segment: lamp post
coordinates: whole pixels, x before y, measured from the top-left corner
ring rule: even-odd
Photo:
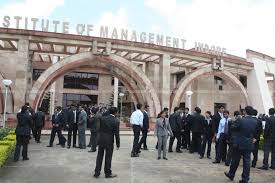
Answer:
[[[12,83],[12,81],[7,79],[4,79],[2,82],[5,87],[5,95],[4,104],[4,108],[3,123],[3,128],[5,128],[6,116],[6,112],[7,100],[7,96],[8,88]]]
[[[191,112],[192,105],[191,104],[191,97],[193,93],[193,92],[189,90],[190,91],[186,91],[186,94],[188,103],[188,107]]]
[[[120,122],[122,119],[122,100],[125,94],[123,93],[119,93],[121,105],[120,108]]]

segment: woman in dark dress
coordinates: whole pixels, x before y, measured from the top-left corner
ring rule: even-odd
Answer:
[[[30,136],[31,129],[32,119],[31,115],[29,113],[28,108],[27,106],[23,106],[21,109],[21,113],[20,111],[17,115],[17,121],[18,123],[16,129],[16,138],[17,142],[16,143],[16,147],[14,156],[14,160],[15,162],[19,160],[20,156],[20,152],[21,146],[23,146],[22,157],[23,155],[23,160],[29,160],[27,152],[28,151],[28,147]]]

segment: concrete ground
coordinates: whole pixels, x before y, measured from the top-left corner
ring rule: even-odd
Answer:
[[[29,161],[21,161],[14,163],[11,158],[6,165],[0,169],[0,182],[3,183],[93,183],[95,182],[102,183],[106,182],[111,183],[173,183],[211,183],[215,182],[220,183],[226,183],[230,181],[224,177],[223,172],[229,169],[222,164],[218,165],[211,164],[213,160],[204,159],[200,160],[197,154],[190,154],[185,151],[181,154],[175,153],[168,153],[168,160],[156,160],[157,155],[154,146],[157,140],[152,136],[148,138],[149,151],[142,151],[140,158],[130,158],[130,154],[133,136],[125,135],[121,137],[121,150],[114,150],[113,162],[112,167],[113,173],[118,174],[118,177],[114,179],[105,179],[103,172],[99,179],[93,178],[95,165],[96,153],[87,153],[88,149],[84,150],[62,148],[56,145],[52,148],[47,148],[49,136],[43,136],[41,144],[37,144],[32,141],[29,147]],[[256,169],[252,169],[251,174],[251,183],[270,183],[275,182],[275,170],[263,171]],[[240,166],[235,179],[235,183],[241,178],[241,168]],[[258,165],[262,166],[262,152],[260,152],[260,159]],[[88,141],[89,136],[86,137]]]

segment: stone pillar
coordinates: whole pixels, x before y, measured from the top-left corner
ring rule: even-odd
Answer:
[[[18,52],[17,63],[15,67],[16,71],[15,82],[14,80],[15,85],[14,100],[14,108],[15,112],[19,111],[19,110],[23,104],[24,105],[26,101],[27,88],[28,80],[27,81],[28,76],[29,56],[29,40],[21,39],[18,42]]]
[[[118,105],[118,78],[114,77],[114,102],[113,103],[114,107],[117,107]]]
[[[160,100],[162,109],[165,107],[170,108],[170,71],[170,56],[168,55],[163,55],[160,57],[159,68],[159,84]]]
[[[155,63],[153,62],[146,62],[145,67],[145,73],[146,75],[152,83],[154,87],[155,88],[156,88],[155,83],[156,83],[155,76]]]

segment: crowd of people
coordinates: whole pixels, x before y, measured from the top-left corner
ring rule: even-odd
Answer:
[[[199,107],[197,107],[190,113],[188,108],[176,107],[171,115],[166,107],[157,117],[154,129],[154,134],[157,138],[157,160],[161,159],[168,160],[166,152],[172,153],[174,141],[177,140],[175,153],[183,153],[183,149],[187,150],[191,153],[198,153],[200,160],[206,157],[211,160],[211,145],[215,142],[215,157],[213,163],[218,164],[224,162],[225,166],[230,166],[229,172],[225,172],[225,176],[233,180],[241,158],[243,158],[243,173],[241,182],[248,182],[251,166],[255,168],[258,160],[258,154],[260,138],[263,134],[264,140],[264,155],[263,166],[258,168],[264,170],[275,169],[275,108],[269,109],[269,116],[259,115],[256,109],[249,106],[242,110],[233,112],[234,117],[231,120],[229,111],[224,108],[224,106],[220,106],[218,112],[213,115],[207,110],[203,116]],[[48,147],[53,147],[54,137],[58,134],[59,145],[64,148],[67,142],[67,148],[75,148],[86,149],[86,137],[85,133],[86,129],[90,129],[91,134],[89,143],[87,146],[92,148],[88,152],[98,152],[94,177],[98,178],[100,174],[104,152],[105,154],[105,167],[104,169],[106,178],[112,178],[117,176],[111,172],[111,165],[114,143],[114,138],[118,149],[120,145],[118,112],[117,108],[104,105],[84,106],[71,105],[62,110],[60,106],[56,107],[55,112],[52,116],[52,129]],[[14,161],[18,161],[20,154],[20,147],[23,146],[23,160],[29,160],[27,152],[31,131],[36,142],[40,143],[41,130],[45,123],[45,115],[40,109],[35,113],[27,102],[17,115],[18,124],[16,129],[17,139],[16,150],[14,156]],[[132,114],[130,118],[134,135],[133,145],[131,153],[131,157],[138,157],[142,150],[148,150],[147,141],[147,135],[150,130],[149,115],[149,106],[145,105],[137,104],[136,109]],[[62,130],[68,130],[68,135],[67,140],[62,133]],[[268,161],[270,152],[272,152],[270,168]],[[254,157],[251,163],[251,153]]]

